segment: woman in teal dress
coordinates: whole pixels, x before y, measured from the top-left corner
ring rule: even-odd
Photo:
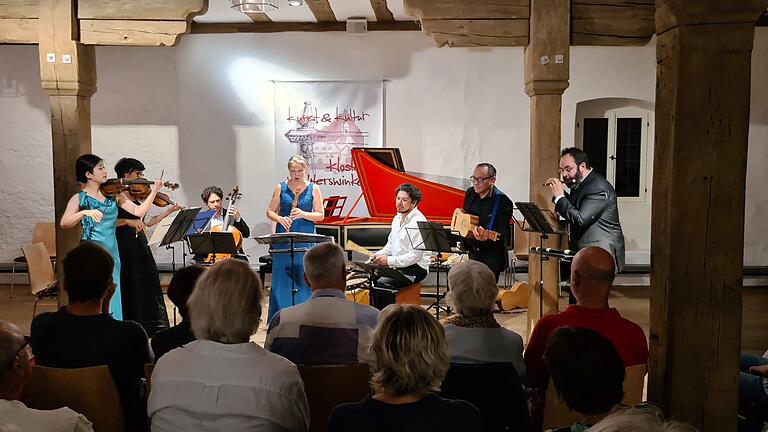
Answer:
[[[267,213],[268,218],[276,223],[276,233],[290,232],[305,233],[315,233],[315,222],[321,221],[324,217],[321,192],[317,186],[307,180],[307,162],[301,155],[294,155],[288,161],[289,178],[275,187]],[[303,253],[294,253],[293,266],[291,264],[291,257],[289,253],[273,253],[271,286],[268,315],[268,322],[270,322],[274,314],[283,308],[302,303],[311,297],[311,291],[304,280]],[[273,249],[288,249],[288,244],[274,244]],[[299,243],[293,247],[305,249],[312,246],[311,244]],[[298,291],[292,299],[292,287]]]
[[[135,204],[119,194],[113,197],[105,197],[100,190],[100,185],[107,181],[107,171],[103,161],[100,157],[90,154],[85,154],[78,158],[75,165],[76,177],[77,181],[83,184],[81,192],[73,196],[69,201],[60,222],[60,226],[64,229],[73,228],[79,224],[82,229],[81,241],[91,241],[103,247],[114,258],[113,281],[116,285],[115,292],[109,304],[109,312],[116,319],[122,320],[122,307],[120,291],[120,260],[115,233],[118,211],[118,206],[124,210],[138,217],[143,217],[150,207],[154,198],[163,183],[157,180],[149,196],[145,202],[140,205]]]

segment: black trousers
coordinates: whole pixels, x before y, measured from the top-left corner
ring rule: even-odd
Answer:
[[[375,280],[371,292],[371,306],[381,310],[388,305],[396,303],[396,295],[399,289],[410,284],[419,282],[426,278],[428,271],[416,264],[406,267],[396,269],[413,282],[407,283],[399,283],[393,279],[388,277],[381,277]]]

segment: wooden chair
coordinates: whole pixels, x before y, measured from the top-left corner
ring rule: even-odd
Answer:
[[[43,223],[35,223],[31,244],[41,242],[45,244],[47,250],[49,251],[51,260],[55,262],[56,256],[55,225],[53,222],[47,222]],[[23,255],[13,258],[12,267],[12,273],[10,293],[10,298],[13,298],[15,281],[15,272],[17,264],[23,264],[27,263],[26,259]]]
[[[350,402],[357,402],[367,397],[370,391],[369,379],[370,375],[368,364],[355,364],[353,365],[325,366],[299,366],[299,371],[303,381],[310,411],[310,432],[323,432],[327,430],[328,419],[333,408],[340,404]]]
[[[34,319],[38,302],[42,299],[47,298],[54,298],[58,296],[58,290],[57,283],[49,253],[42,241],[31,245],[23,246],[22,250],[27,263],[31,294],[35,296],[32,319]]]
[[[543,425],[542,430],[545,430],[569,426],[585,418],[585,416],[575,411],[570,410],[564,401],[559,399],[555,388],[551,379],[546,394],[543,416]],[[634,405],[641,402],[643,394],[645,376],[647,372],[647,367],[645,364],[629,366],[625,368],[624,391],[624,396],[622,403],[626,405]]]
[[[25,402],[28,407],[36,409],[49,410],[67,407],[83,415],[93,423],[94,432],[124,432],[124,418],[119,395],[107,365],[93,367],[69,369],[34,366],[31,376],[24,388]]]
[[[516,281],[516,269],[518,260],[528,262],[529,258],[529,233],[521,228],[518,224],[514,224],[513,243],[513,252],[511,257],[512,279],[513,285]]]

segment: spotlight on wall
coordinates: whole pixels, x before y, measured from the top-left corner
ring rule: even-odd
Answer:
[[[230,0],[231,8],[236,9],[244,13],[265,13],[279,9],[279,0]]]
[[[287,4],[290,6],[296,7],[304,5],[303,4],[303,0],[288,0]]]

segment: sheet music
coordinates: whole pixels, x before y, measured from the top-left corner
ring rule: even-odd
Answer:
[[[175,216],[173,217],[166,217],[157,225],[148,242],[148,246],[157,246],[162,241],[173,222]]]

